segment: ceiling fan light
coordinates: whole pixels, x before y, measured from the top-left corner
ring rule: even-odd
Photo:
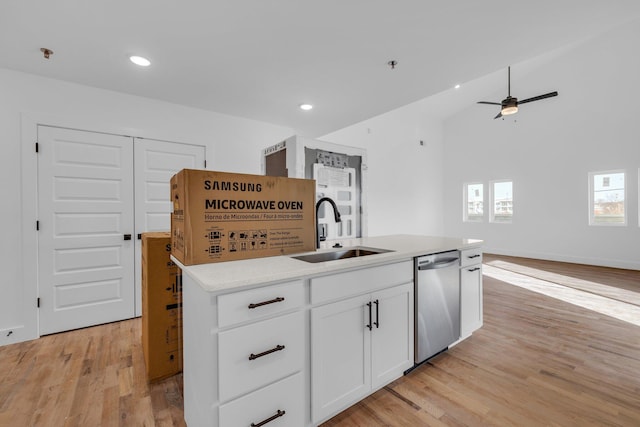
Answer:
[[[511,115],[517,113],[519,107],[511,105],[513,106],[506,106],[502,108],[501,113],[503,116],[506,115]]]
[[[148,59],[140,56],[139,56],[134,55],[129,57],[130,61],[135,64],[142,67],[146,67],[150,65],[151,63]]]

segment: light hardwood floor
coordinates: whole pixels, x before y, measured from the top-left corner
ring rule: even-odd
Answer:
[[[640,426],[640,327],[485,275],[484,282],[485,326],[471,337],[330,420],[325,426]],[[140,318],[46,337],[30,342],[0,347],[0,426],[185,426],[182,416],[182,377],[178,375],[151,385],[146,383],[140,339]],[[571,264],[538,262],[524,259],[486,256],[485,262],[495,267],[508,269],[535,268],[547,279],[549,273],[617,288],[640,294],[640,272],[580,266]]]
[[[49,426],[53,427],[72,426],[184,426],[181,374],[151,385],[147,385],[141,342],[141,322],[139,318],[44,337],[33,341],[0,347],[0,426]]]

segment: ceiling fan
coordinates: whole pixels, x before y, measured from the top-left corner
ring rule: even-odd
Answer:
[[[536,101],[556,96],[558,95],[558,92],[556,91],[541,95],[519,101],[516,97],[512,97],[510,94],[510,65],[508,68],[508,96],[503,100],[500,103],[496,102],[479,101],[478,104],[482,104],[497,105],[501,106],[501,111],[493,119],[497,119],[503,116],[508,115],[515,114],[518,110],[518,106],[525,103]]]

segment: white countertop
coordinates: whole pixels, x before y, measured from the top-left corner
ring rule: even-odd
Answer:
[[[373,255],[314,263],[298,260],[292,257],[312,253],[311,252],[288,255],[185,266],[172,256],[174,262],[206,291],[220,293],[248,288],[261,284],[298,279],[305,277],[330,274],[351,269],[408,260],[418,256],[451,250],[474,248],[483,245],[481,240],[442,237],[409,235],[391,235],[387,236],[362,238],[340,241],[344,248],[359,246],[388,250],[392,251]],[[323,247],[336,242],[332,241],[324,243],[316,253],[332,251],[336,249]]]

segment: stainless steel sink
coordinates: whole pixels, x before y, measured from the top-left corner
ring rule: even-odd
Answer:
[[[324,262],[350,258],[366,256],[384,253],[393,251],[383,249],[363,247],[352,247],[333,251],[309,254],[308,255],[294,256],[292,258],[312,263]]]

